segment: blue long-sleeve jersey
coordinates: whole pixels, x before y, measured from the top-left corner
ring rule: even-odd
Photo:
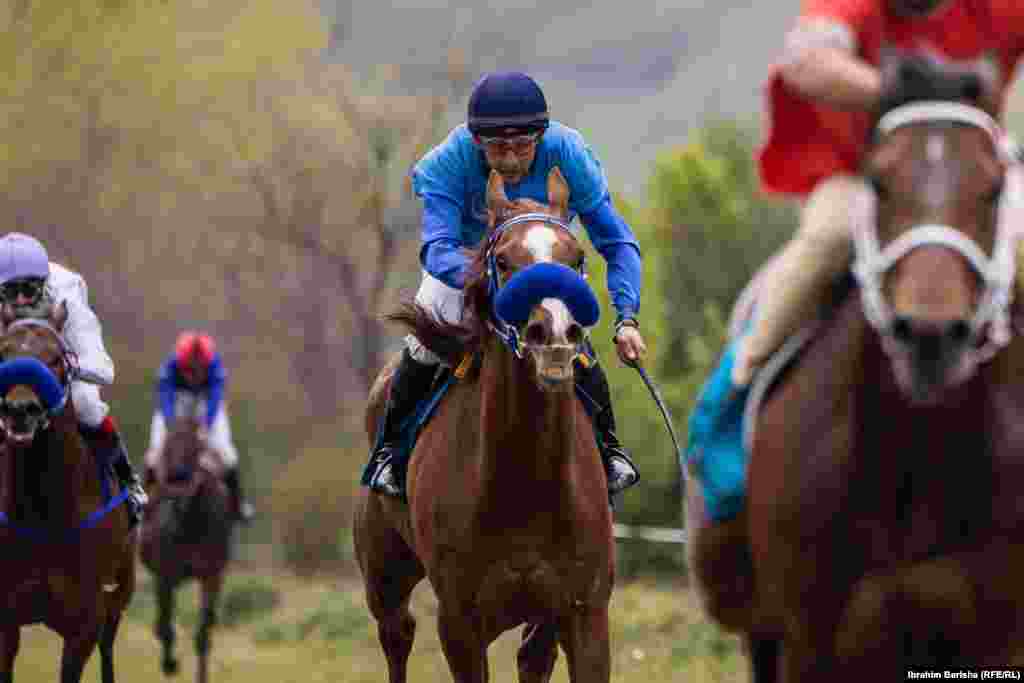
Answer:
[[[207,412],[205,418],[207,428],[211,427],[219,412],[223,401],[226,378],[226,372],[219,354],[215,353],[208,369],[206,385],[195,388],[187,385],[181,375],[174,355],[169,356],[160,367],[157,386],[157,398],[161,413],[169,425],[175,420],[175,402],[177,391],[182,390],[205,395]]]
[[[547,178],[551,169],[557,166],[568,183],[570,191],[570,221],[578,215],[594,246],[608,264],[607,286],[619,317],[633,317],[639,312],[642,274],[640,249],[633,232],[613,206],[602,166],[579,132],[553,121],[538,143],[536,156],[528,174],[519,182],[504,186],[509,199],[527,198],[547,202]],[[423,201],[421,264],[429,274],[454,288],[463,288],[467,259],[462,250],[476,246],[487,232],[486,189],[489,168],[482,152],[475,144],[468,129],[463,125],[453,130],[446,140],[417,163],[411,173],[414,191]]]

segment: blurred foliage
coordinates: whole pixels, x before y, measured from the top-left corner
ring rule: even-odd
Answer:
[[[31,232],[47,243],[53,259],[83,273],[117,367],[117,383],[105,391],[138,462],[147,445],[156,369],[182,327],[204,327],[217,337],[229,371],[228,402],[246,490],[258,508],[256,523],[239,531],[242,561],[283,563],[301,573],[351,568],[350,510],[367,449],[361,425],[367,390],[382,362],[400,341],[401,330],[385,327],[380,316],[418,283],[418,206],[405,195],[408,165],[444,136],[445,115],[466,93],[474,69],[456,49],[449,56],[447,91],[415,97],[401,91],[395,66],[383,65],[366,77],[323,59],[330,32],[314,0],[225,0],[217,2],[5,0],[0,6],[0,210],[5,228]],[[796,224],[792,209],[757,196],[752,127],[722,122],[704,128],[684,147],[665,150],[654,165],[646,201],[616,200],[639,237],[644,259],[642,330],[651,351],[646,364],[672,409],[680,436],[695,393],[720,348],[727,313],[742,285]],[[611,381],[621,436],[638,461],[643,483],[628,493],[616,513],[617,522],[677,526],[681,499],[678,462],[659,414],[636,373],[617,362],[611,339],[613,313],[606,295],[604,260],[592,257],[590,275],[607,314],[594,331],[594,342]],[[680,547],[632,541],[619,544],[623,574],[678,570],[683,559]]]
[[[640,242],[644,266],[643,301],[639,322],[650,352],[645,364],[671,409],[679,439],[685,443],[685,421],[702,384],[725,341],[727,316],[737,295],[756,270],[796,227],[794,209],[759,195],[754,158],[755,137],[752,130],[738,123],[715,122],[698,131],[688,145],[666,150],[654,164],[649,186],[649,204],[639,209],[618,201]],[[611,315],[595,329],[595,344],[609,374],[621,437],[632,452],[641,470],[641,484],[627,493],[616,518],[619,522],[643,525],[678,526],[681,521],[681,492],[678,460],[661,417],[637,373],[617,362],[611,338]],[[681,546],[626,540],[619,542],[619,570],[624,576],[681,571],[684,562]],[[606,311],[611,311],[603,286],[604,264],[595,258],[592,276]]]

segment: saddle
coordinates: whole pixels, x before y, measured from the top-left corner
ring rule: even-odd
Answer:
[[[730,380],[737,342],[747,330],[756,305],[758,278],[754,278],[739,299],[730,322],[730,338],[717,365],[703,387],[689,420],[688,441],[684,456],[684,464],[701,485],[707,517],[714,522],[731,519],[740,511],[745,503],[747,485],[746,474],[758,417],[762,407],[813,340],[824,328],[841,306],[856,289],[856,280],[850,271],[833,284],[825,305],[817,317],[802,328],[782,345],[756,374],[750,386],[738,395]]]

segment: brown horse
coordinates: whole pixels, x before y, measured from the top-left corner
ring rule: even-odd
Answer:
[[[1024,591],[1018,578],[1024,569],[1024,509],[1018,503],[1024,480],[1024,433],[1019,426],[1024,414],[1024,340],[1009,337],[1007,323],[1021,202],[1020,170],[1003,153],[1003,137],[990,117],[977,106],[927,101],[894,109],[881,119],[864,169],[874,191],[865,188],[862,207],[850,206],[858,219],[855,268],[859,297],[846,297],[820,326],[807,350],[763,405],[752,441],[747,508],[741,518],[702,533],[694,548],[696,576],[708,593],[711,612],[727,625],[750,634],[761,680],[806,681],[896,680],[909,666],[1024,665]]]
[[[0,339],[0,429],[4,436],[0,448],[0,544],[7,550],[0,569],[0,681],[11,683],[22,625],[42,623],[62,636],[64,642],[60,671],[61,683],[77,683],[96,644],[100,646],[102,683],[114,683],[113,647],[121,617],[133,593],[136,537],[121,495],[113,489],[114,498],[103,495],[117,484],[105,476],[80,434],[74,407],[67,395],[73,361],[60,334],[68,313],[63,305],[54,307],[48,320],[23,320],[8,326]]]
[[[508,201],[500,175],[492,172],[487,195],[491,226],[504,223],[475,255],[465,290],[464,325],[442,325],[420,308],[396,317],[407,322],[422,342],[456,367],[466,357],[475,358],[469,374],[455,384],[421,434],[410,459],[407,503],[363,490],[355,519],[355,543],[369,607],[375,616],[392,683],[404,682],[416,624],[407,606],[412,589],[426,575],[439,599],[439,635],[454,679],[460,683],[480,683],[488,679],[487,646],[503,632],[525,623],[518,661],[520,681],[548,682],[561,644],[567,656],[571,681],[608,681],[610,676],[608,609],[614,574],[612,527],[604,473],[591,423],[573,392],[573,361],[585,339],[584,330],[561,299],[547,298],[530,308],[528,319],[515,333],[524,343],[521,356],[503,344],[492,327],[487,263],[492,264],[500,286],[544,260],[576,268],[582,264],[583,249],[563,222],[568,215],[568,187],[556,168],[548,178],[549,207],[528,200]],[[372,445],[390,374],[385,368],[371,392],[366,427]]]
[[[165,440],[157,465],[146,473],[147,483],[152,493],[142,525],[141,560],[156,580],[158,604],[155,632],[162,644],[162,667],[165,674],[172,675],[178,672],[178,662],[174,655],[175,631],[174,623],[175,591],[186,580],[195,579],[199,582],[201,606],[194,644],[197,657],[197,682],[206,683],[212,629],[216,622],[216,610],[230,556],[231,538],[234,523],[228,492],[222,480],[223,462],[207,445],[201,434],[201,420],[191,416],[176,419]]]

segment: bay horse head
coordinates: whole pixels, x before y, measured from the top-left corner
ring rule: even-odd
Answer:
[[[51,307],[47,319],[24,319],[8,322],[0,341],[0,430],[9,446],[26,447],[32,443],[37,435],[48,427],[50,418],[67,407],[68,388],[74,372],[75,358],[61,335],[67,318],[67,307],[63,304]]]
[[[529,199],[510,200],[506,194],[502,175],[492,171],[487,186],[489,236],[479,258],[477,282],[467,284],[467,307],[476,308],[477,319],[489,320],[493,329],[517,357],[525,359],[530,365],[536,385],[544,391],[569,391],[572,386],[574,362],[582,351],[586,338],[586,328],[595,324],[599,315],[598,302],[585,280],[583,248],[569,226],[569,187],[558,168],[553,168],[547,180],[548,206]]]
[[[203,482],[205,471],[214,468],[213,459],[205,457],[209,452],[209,448],[201,433],[201,419],[192,415],[184,415],[176,418],[166,438],[160,460],[161,476],[158,477],[158,497],[168,497],[185,498],[194,495]],[[220,473],[210,471],[215,479]]]
[[[863,171],[874,191],[864,191],[856,222],[854,274],[859,281],[865,315],[881,337],[900,388],[912,402],[931,403],[939,399],[945,389],[969,379],[978,365],[1008,340],[1008,308],[1014,273],[1015,237],[1006,213],[1011,202],[1018,201],[1018,179],[1007,173],[1008,157],[1002,130],[980,102],[980,93],[966,81],[961,100],[926,99],[900,105],[880,116]]]

